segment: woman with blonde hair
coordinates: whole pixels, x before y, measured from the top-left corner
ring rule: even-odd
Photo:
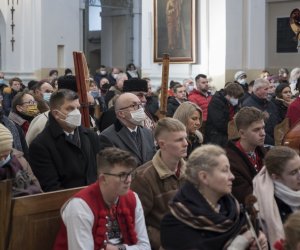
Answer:
[[[187,132],[188,136],[187,140],[188,142],[187,157],[190,155],[193,150],[201,145],[203,141],[203,137],[201,132],[199,130],[201,126],[202,122],[202,111],[200,107],[194,103],[187,101],[188,102],[181,103],[175,112],[173,116],[173,118],[174,118],[182,122],[186,127]]]
[[[296,151],[288,147],[282,146],[278,146],[271,149],[266,155],[264,159],[265,165],[253,180],[253,192],[257,199],[257,206],[259,211],[258,215],[261,226],[269,241],[272,248],[276,240],[284,238],[283,224],[289,215],[293,212],[300,209],[300,158]]]
[[[240,250],[249,249],[256,249],[256,244],[253,236],[248,229],[245,215],[241,210],[238,201],[231,195],[232,183],[234,177],[230,170],[229,162],[225,151],[221,147],[214,145],[204,145],[194,150],[188,159],[186,166],[186,175],[187,181],[180,189],[175,196],[169,203],[170,213],[163,218],[161,225],[161,239],[162,247],[166,250],[192,250],[196,249],[209,250],[213,249],[215,250],[224,249],[231,250],[236,249]],[[263,250],[268,249],[267,241],[263,233],[259,232],[258,243]]]

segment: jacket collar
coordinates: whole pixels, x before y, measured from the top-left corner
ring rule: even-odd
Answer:
[[[205,97],[211,96],[211,95],[210,91],[207,91],[207,95],[204,94],[197,89],[195,89],[189,94],[193,94],[191,93],[196,94],[197,94],[201,95]]]
[[[259,98],[259,97],[252,93],[252,95],[251,95],[254,100],[261,105],[266,105],[269,101],[268,100]]]
[[[175,173],[168,168],[166,164],[162,161],[160,154],[161,154],[161,150],[158,150],[154,156],[152,160],[153,165],[156,170],[158,174],[161,179],[165,179],[173,175],[177,178],[175,175]],[[184,176],[185,178],[185,173],[186,169],[185,162],[182,158],[179,163],[180,165],[180,174],[179,179],[182,179]]]

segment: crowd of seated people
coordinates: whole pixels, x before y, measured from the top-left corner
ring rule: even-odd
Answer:
[[[283,226],[289,215],[300,209],[299,182],[300,159],[296,151],[285,146],[275,147],[276,126],[287,120],[290,127],[296,126],[300,119],[299,91],[300,87],[300,68],[295,68],[290,72],[283,67],[273,76],[266,69],[251,82],[245,71],[236,72],[231,82],[226,82],[220,90],[216,91],[209,77],[201,73],[193,79],[186,77],[183,82],[171,80],[167,97],[151,90],[151,78],[142,79],[140,71],[132,62],[124,70],[114,67],[101,66],[89,81],[87,92],[89,119],[89,128],[83,127],[81,110],[86,106],[81,104],[77,86],[75,76],[69,68],[60,76],[58,70],[51,70],[47,78],[25,84],[17,76],[7,81],[4,74],[0,72],[0,179],[14,179],[13,194],[19,196],[84,186],[89,188],[73,197],[74,201],[65,204],[62,212],[63,224],[54,249],[67,249],[69,243],[76,249],[84,248],[85,238],[91,241],[88,250],[98,246],[109,250],[120,249],[191,249],[275,249],[274,244],[281,239],[288,239]],[[259,227],[254,234],[242,205],[250,194],[256,195]],[[108,213],[106,233],[100,237],[96,230],[105,230],[96,225],[95,218],[102,223],[101,213]],[[165,112],[159,111],[161,98],[165,98],[167,105]],[[233,124],[237,138],[229,138],[229,127]],[[20,177],[27,179],[22,188],[18,187]],[[102,198],[101,204],[90,200],[97,196]],[[76,223],[84,227],[75,230]],[[71,224],[68,215],[75,219]],[[73,205],[82,207],[77,211]],[[129,191],[131,182],[133,192]]]

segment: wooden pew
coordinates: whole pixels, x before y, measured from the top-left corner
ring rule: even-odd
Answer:
[[[6,184],[0,185],[0,195],[6,196],[7,201],[5,206],[7,217],[11,219],[8,221],[4,220],[3,224],[5,232],[2,234],[6,237],[0,239],[1,244],[1,249],[17,250],[21,249],[36,250],[48,250],[52,249],[54,241],[60,225],[60,208],[71,196],[83,188],[83,187],[45,193],[15,198],[11,198],[11,187],[8,181]],[[2,216],[2,211],[0,211],[0,216]],[[0,208],[2,210],[2,203]],[[1,229],[2,227],[2,220],[1,222]]]
[[[6,250],[6,244],[8,235],[7,234],[9,226],[10,219],[11,201],[11,191],[12,189],[11,185],[12,185],[10,180],[3,180],[5,181],[0,181],[0,250]]]

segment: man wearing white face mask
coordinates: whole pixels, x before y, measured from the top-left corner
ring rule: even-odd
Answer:
[[[117,99],[115,103],[115,111],[117,118],[117,120],[100,134],[100,146],[101,150],[107,147],[115,147],[131,152],[133,156],[137,159],[138,165],[140,165],[152,159],[156,151],[154,143],[154,138],[152,132],[148,129],[141,126],[146,118],[146,114],[145,113],[141,102],[137,95],[130,93],[122,93]]]
[[[50,101],[50,108],[49,119],[44,130],[31,142],[29,149],[29,158],[33,171],[39,180],[44,191],[50,191],[87,185],[93,183],[96,179],[96,155],[99,150],[99,145],[98,136],[92,131],[85,128],[81,127],[81,114],[79,110],[80,106],[78,96],[75,92],[65,89],[61,89],[52,94]]]
[[[219,145],[223,147],[226,146],[228,139],[228,122],[232,120],[234,115],[238,111],[239,105],[239,97],[243,96],[244,92],[241,86],[237,83],[232,83],[230,82],[225,85],[224,89],[216,92],[208,106],[208,116],[206,126],[205,134],[204,138],[206,143],[211,143]]]
[[[243,89],[245,93],[248,92],[248,87],[247,76],[246,72],[242,71],[237,71],[234,76],[235,83],[236,82],[240,84],[240,85]]]

